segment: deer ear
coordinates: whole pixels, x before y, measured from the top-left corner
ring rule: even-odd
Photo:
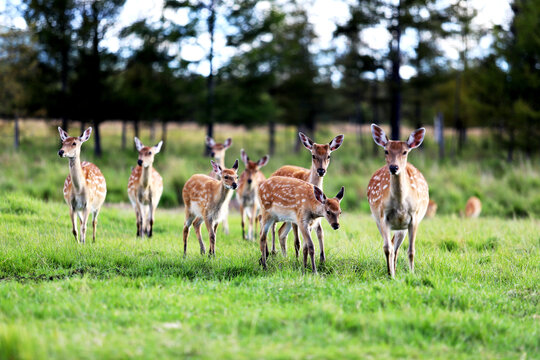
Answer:
[[[154,147],[154,153],[157,153],[155,154],[159,153],[162,147],[163,143],[163,141],[161,141],[155,146]]]
[[[337,150],[342,144],[344,139],[344,135],[337,135],[329,144],[330,150],[333,151]]]
[[[223,145],[225,148],[229,148],[232,144],[232,138],[227,138],[223,144]]]
[[[426,132],[425,128],[422,128],[415,130],[409,137],[407,141],[408,146],[412,149],[416,148],[421,145],[424,139],[425,133]]]
[[[299,137],[302,143],[307,149],[311,151],[313,147],[314,142],[307,136],[304,133],[300,132],[299,133]]]
[[[135,147],[136,145],[136,150],[139,151],[143,148],[143,145],[141,141],[136,137],[134,137]]]
[[[219,176],[221,177],[222,173],[222,169],[221,166],[212,160],[211,159],[211,164],[214,172]]]
[[[205,141],[207,146],[209,147],[213,147],[216,143],[215,143],[214,139],[208,136],[207,135]]]
[[[344,187],[341,187],[341,188],[337,195],[336,196],[337,199],[341,202],[342,199],[344,195]]]
[[[374,124],[371,125],[372,136],[376,144],[377,144],[382,147],[386,146],[388,142],[388,139],[383,129],[378,126]]]
[[[249,158],[244,150],[245,149],[241,149],[241,158],[245,165],[247,165],[249,160]]]
[[[263,167],[264,166],[268,163],[269,159],[269,155],[266,155],[258,161],[257,164],[259,167]]]
[[[236,158],[234,165],[233,163],[232,169],[236,170],[234,171],[238,170],[239,164],[238,158],[237,160]]]
[[[89,139],[92,132],[92,127],[87,128],[84,132],[79,138],[81,142],[85,142]]]
[[[65,131],[60,127],[58,127],[58,130],[60,135],[61,141],[63,141],[69,137],[68,133]]]
[[[325,204],[326,200],[326,197],[323,192],[320,188],[314,185],[313,188],[314,193],[316,200],[320,202],[321,204]]]

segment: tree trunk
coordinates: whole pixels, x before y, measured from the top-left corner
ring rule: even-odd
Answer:
[[[134,133],[134,137],[135,136],[139,138],[140,137],[139,132],[139,121],[137,120],[133,120]]]
[[[442,112],[438,112],[435,121],[435,132],[436,132],[435,136],[438,143],[439,151],[439,158],[440,160],[444,159],[445,154],[444,153],[445,148],[444,141],[444,120]]]
[[[372,100],[371,98],[373,115],[372,122],[375,124],[379,124],[379,116],[378,95],[378,84],[377,80],[374,80],[373,84],[372,93]],[[378,145],[373,141],[371,141],[372,145],[372,153],[374,157],[377,156],[378,150]]]
[[[269,138],[269,149],[268,151],[270,155],[274,155],[275,151],[275,122],[274,120],[270,120],[268,124]]]
[[[210,37],[210,48],[208,56],[209,66],[209,74],[207,80],[207,109],[208,115],[207,122],[207,137],[213,137],[214,130],[213,126],[214,122],[214,87],[215,89],[214,78],[213,60],[214,54],[214,35],[215,29],[216,15],[215,4],[216,0],[211,0],[210,7],[210,14],[207,20],[208,29]],[[206,157],[211,153],[211,149],[207,146],[205,141],[205,149],[204,153]]]
[[[94,151],[95,156],[99,158],[102,154],[101,140],[100,133],[99,124],[100,126],[100,121],[98,120],[94,120],[93,122],[94,128],[93,128],[95,144]]]
[[[150,124],[150,142],[153,144],[155,140],[155,121],[157,120],[152,120]]]
[[[162,129],[161,133],[162,133],[161,139],[163,142],[161,150],[161,152],[164,152],[167,142],[167,122],[168,121],[164,120],[162,122]]]
[[[461,80],[461,76],[460,72],[457,72],[456,75],[455,93],[454,106],[454,124],[457,136],[457,155],[461,154],[462,149],[464,145],[464,125],[460,113],[460,96]]]
[[[19,118],[16,114],[15,116],[14,121],[14,149],[17,150],[19,149],[20,141],[19,119]]]
[[[515,130],[511,129],[509,131],[509,137],[510,137],[508,146],[507,161],[508,162],[510,163],[513,162],[514,154],[515,142],[515,138],[514,131]]]
[[[83,134],[86,129],[85,128],[85,120],[81,120],[80,125],[80,133]]]
[[[122,150],[125,150],[126,148],[126,138],[127,124],[126,120],[122,120],[121,140],[121,146]]]
[[[399,73],[401,61],[400,57],[401,55],[400,51],[401,29],[401,0],[400,0],[397,6],[395,18],[397,20],[396,25],[393,31],[393,37],[394,37],[392,53],[392,63],[391,86],[391,114],[390,118],[391,126],[391,140],[400,140],[400,126],[401,104],[401,78]]]

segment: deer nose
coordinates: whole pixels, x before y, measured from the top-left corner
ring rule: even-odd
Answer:
[[[236,182],[232,184],[232,188],[235,189],[237,188],[237,183]]]
[[[339,223],[334,223],[331,225],[334,230],[338,230],[340,227]]]
[[[397,165],[391,165],[390,164],[389,169],[392,174],[396,174],[398,172],[399,168]]]
[[[324,175],[326,171],[326,170],[322,168],[318,168],[320,169],[317,169],[317,172],[320,177],[324,176]]]
[[[143,161],[139,159],[137,162],[139,166],[142,166],[143,162]]]
[[[248,179],[247,182],[249,184],[253,183],[252,182],[252,179]]]
[[[64,153],[64,151],[63,150],[59,150],[58,153],[59,156],[62,157]]]

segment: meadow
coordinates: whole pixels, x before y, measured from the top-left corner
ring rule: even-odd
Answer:
[[[425,175],[440,211],[437,217],[421,222],[416,244],[415,273],[410,273],[403,250],[400,255],[395,280],[387,278],[381,238],[368,212],[364,192],[369,175],[383,163],[382,155],[361,154],[351,135],[332,158],[324,190],[333,195],[342,184],[346,187],[340,231],[332,231],[325,221],[327,263],[318,265],[319,275],[303,274],[301,263],[295,259],[290,236],[288,257],[278,254],[270,258],[268,271],[260,269],[258,243],[242,240],[238,212],[231,212],[229,236],[218,231],[216,258],[201,257],[194,233],[190,235],[187,258],[182,256],[181,232],[184,215],[178,205],[177,190],[193,172],[209,172],[208,159],[202,158],[202,130],[171,129],[167,150],[156,157],[155,167],[164,175],[166,188],[163,206],[158,209],[152,239],[136,239],[135,217],[124,193],[130,168],[137,159],[132,147],[122,151],[112,129],[104,128],[104,158],[93,159],[91,141],[84,145],[82,158],[96,162],[105,173],[109,189],[106,207],[101,211],[96,244],[76,245],[71,233],[67,205],[61,201],[61,187],[68,170],[66,159],[57,158],[58,142],[54,127],[37,124],[35,128],[25,128],[21,151],[5,150],[0,156],[0,359],[59,359],[190,358],[269,359],[384,358],[531,359],[540,358],[540,222],[537,217],[539,167],[531,159],[509,164],[494,157],[484,161],[475,160],[472,149],[463,159],[437,162],[432,155],[434,146],[428,139],[425,149],[410,155],[410,159]],[[289,154],[295,131],[282,128],[277,154],[264,170],[267,175],[284,162],[309,165],[308,153]],[[253,158],[263,156],[266,144],[263,132],[233,132],[234,145],[227,155],[230,163],[243,146]],[[469,195],[482,196],[485,215],[478,219],[462,219],[458,214]],[[316,139],[332,139],[333,129],[322,129]],[[483,148],[488,152],[497,147],[487,142]],[[0,138],[7,149],[9,138],[5,135]]]

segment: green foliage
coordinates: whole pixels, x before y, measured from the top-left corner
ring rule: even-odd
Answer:
[[[450,352],[453,358],[534,358],[538,351],[538,319],[540,268],[540,249],[537,220],[506,220],[492,219],[460,220],[453,217],[442,217],[422,222],[416,244],[416,273],[408,272],[405,250],[400,253],[396,280],[387,279],[380,236],[371,217],[345,211],[340,231],[332,231],[325,222],[327,263],[318,266],[320,275],[302,274],[301,266],[291,253],[292,242],[289,238],[289,256],[276,255],[269,258],[269,271],[263,271],[258,264],[260,252],[257,244],[241,240],[238,215],[231,216],[231,233],[228,237],[218,232],[216,257],[212,260],[200,255],[194,233],[189,238],[187,258],[182,256],[181,231],[184,212],[157,210],[154,238],[141,240],[135,237],[135,219],[131,209],[105,207],[101,213],[96,244],[76,245],[71,234],[67,206],[61,203],[47,203],[18,194],[5,194],[0,199],[0,280],[0,358],[27,359],[82,358],[88,359],[149,358],[358,358],[446,358]]]

